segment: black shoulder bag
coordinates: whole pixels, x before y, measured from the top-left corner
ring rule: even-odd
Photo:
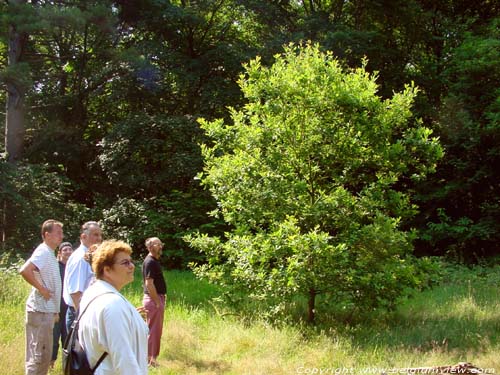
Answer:
[[[105,358],[108,353],[104,352],[99,359],[93,369],[88,362],[85,350],[80,344],[78,336],[79,322],[89,305],[97,298],[107,293],[103,293],[93,298],[88,304],[81,314],[80,313],[71,326],[63,346],[62,353],[63,375],[92,375]]]

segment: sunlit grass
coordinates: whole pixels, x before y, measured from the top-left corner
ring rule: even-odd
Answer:
[[[252,321],[233,314],[221,315],[209,301],[218,294],[215,287],[197,279],[189,272],[169,271],[165,273],[168,285],[168,297],[164,332],[159,360],[161,368],[149,370],[151,374],[269,374],[273,375],[311,373],[312,369],[350,370],[357,374],[372,368],[397,368],[455,364],[463,360],[500,373],[500,297],[499,292],[500,266],[479,272],[460,269],[463,274],[447,279],[439,287],[419,293],[392,314],[371,315],[355,324],[332,320],[333,324],[311,327],[298,324],[294,325],[273,326],[257,318]],[[3,373],[15,375],[24,373],[24,304],[30,287],[16,274],[2,276],[0,288],[0,325],[2,332],[0,336],[0,365]],[[142,287],[140,277],[140,267],[137,267],[136,280],[122,291],[135,306],[142,305]],[[52,371],[52,375],[60,373],[60,368]]]

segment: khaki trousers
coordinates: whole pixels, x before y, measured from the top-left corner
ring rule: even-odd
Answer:
[[[47,375],[51,361],[53,342],[53,329],[55,317],[55,313],[31,312],[26,312],[26,351],[25,374],[28,375]]]

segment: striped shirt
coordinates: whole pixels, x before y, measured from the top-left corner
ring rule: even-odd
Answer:
[[[34,286],[26,302],[26,311],[33,312],[58,313],[60,309],[60,302],[62,286],[58,262],[54,254],[54,251],[48,247],[45,243],[41,243],[34,251],[28,261],[30,262],[38,268],[35,272],[35,276],[40,283],[46,288],[51,291],[51,298],[47,301]]]

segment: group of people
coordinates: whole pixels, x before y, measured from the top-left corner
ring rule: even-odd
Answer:
[[[74,251],[71,243],[63,241],[63,224],[55,220],[46,220],[41,227],[42,242],[33,252],[31,256],[20,269],[20,274],[33,287],[26,303],[26,354],[25,371],[27,375],[47,373],[57,358],[59,340],[63,343],[74,320],[80,315],[78,334],[80,342],[86,351],[90,366],[94,367],[106,352],[95,373],[99,375],[110,374],[147,374],[148,366],[158,366],[157,359],[160,349],[167,288],[160,261],[163,245],[158,237],[147,238],[145,243],[148,253],[144,260],[142,269],[144,293],[142,306],[134,307],[119,291],[134,279],[135,265],[131,259],[132,249],[127,243],[117,240],[102,241],[102,231],[98,222],[90,221],[81,226],[79,247]]]

